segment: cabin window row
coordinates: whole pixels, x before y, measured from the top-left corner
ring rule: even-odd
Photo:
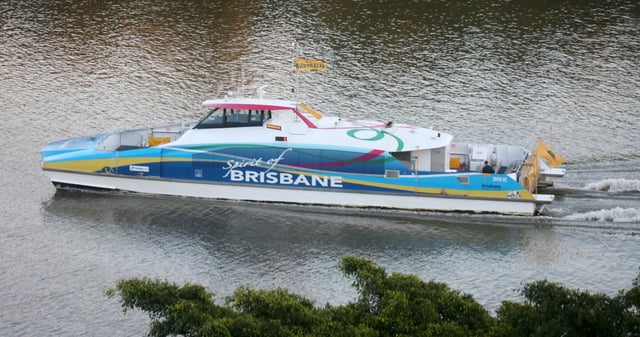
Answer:
[[[207,116],[200,121],[195,127],[196,129],[217,128],[233,127],[256,126],[262,126],[265,119],[271,118],[271,111],[267,110],[251,110],[239,109],[217,108],[210,111]]]

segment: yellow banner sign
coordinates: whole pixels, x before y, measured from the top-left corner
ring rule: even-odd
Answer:
[[[299,57],[297,57],[296,60],[296,70],[301,72],[308,71],[314,71],[312,70],[322,71],[326,70],[327,66],[325,62],[317,60],[312,60]]]

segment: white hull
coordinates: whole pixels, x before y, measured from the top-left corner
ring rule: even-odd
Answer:
[[[534,215],[536,210],[536,202],[520,200],[500,200],[473,198],[463,198],[447,196],[435,197],[384,194],[326,191],[307,189],[297,189],[266,187],[251,185],[217,184],[211,183],[198,183],[174,180],[163,180],[145,177],[126,177],[111,175],[66,172],[62,171],[45,170],[53,183],[153,194],[219,199],[239,200],[320,205],[331,205],[347,207],[367,207],[415,210],[450,211],[462,211],[484,213],[496,213],[522,215]],[[541,194],[538,199],[543,202],[549,202]]]

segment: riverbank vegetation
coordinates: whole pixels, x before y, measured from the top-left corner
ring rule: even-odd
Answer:
[[[358,293],[358,299],[345,305],[317,307],[312,301],[283,289],[261,290],[240,287],[221,304],[214,303],[214,294],[197,284],[178,285],[167,281],[137,278],[120,281],[105,293],[109,298],[119,296],[124,310],[137,309],[148,313],[151,320],[149,336],[333,336],[372,336],[569,336],[640,336],[640,275],[633,281],[631,289],[619,292],[614,297],[568,289],[561,285],[543,280],[525,285],[521,291],[524,301],[518,302],[504,301],[494,317],[469,295],[450,289],[447,284],[433,281],[424,282],[414,275],[389,273],[369,260],[353,256],[341,257],[339,268],[351,280]]]

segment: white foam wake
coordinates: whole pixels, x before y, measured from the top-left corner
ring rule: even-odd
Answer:
[[[592,190],[612,192],[640,192],[640,180],[636,180],[620,178],[610,178],[597,182],[591,183],[585,186],[585,189]]]
[[[568,220],[578,220],[600,222],[612,222],[616,223],[620,222],[629,223],[640,223],[640,209],[632,208],[625,208],[618,207],[611,209],[605,209],[583,213],[573,214],[563,217]]]

